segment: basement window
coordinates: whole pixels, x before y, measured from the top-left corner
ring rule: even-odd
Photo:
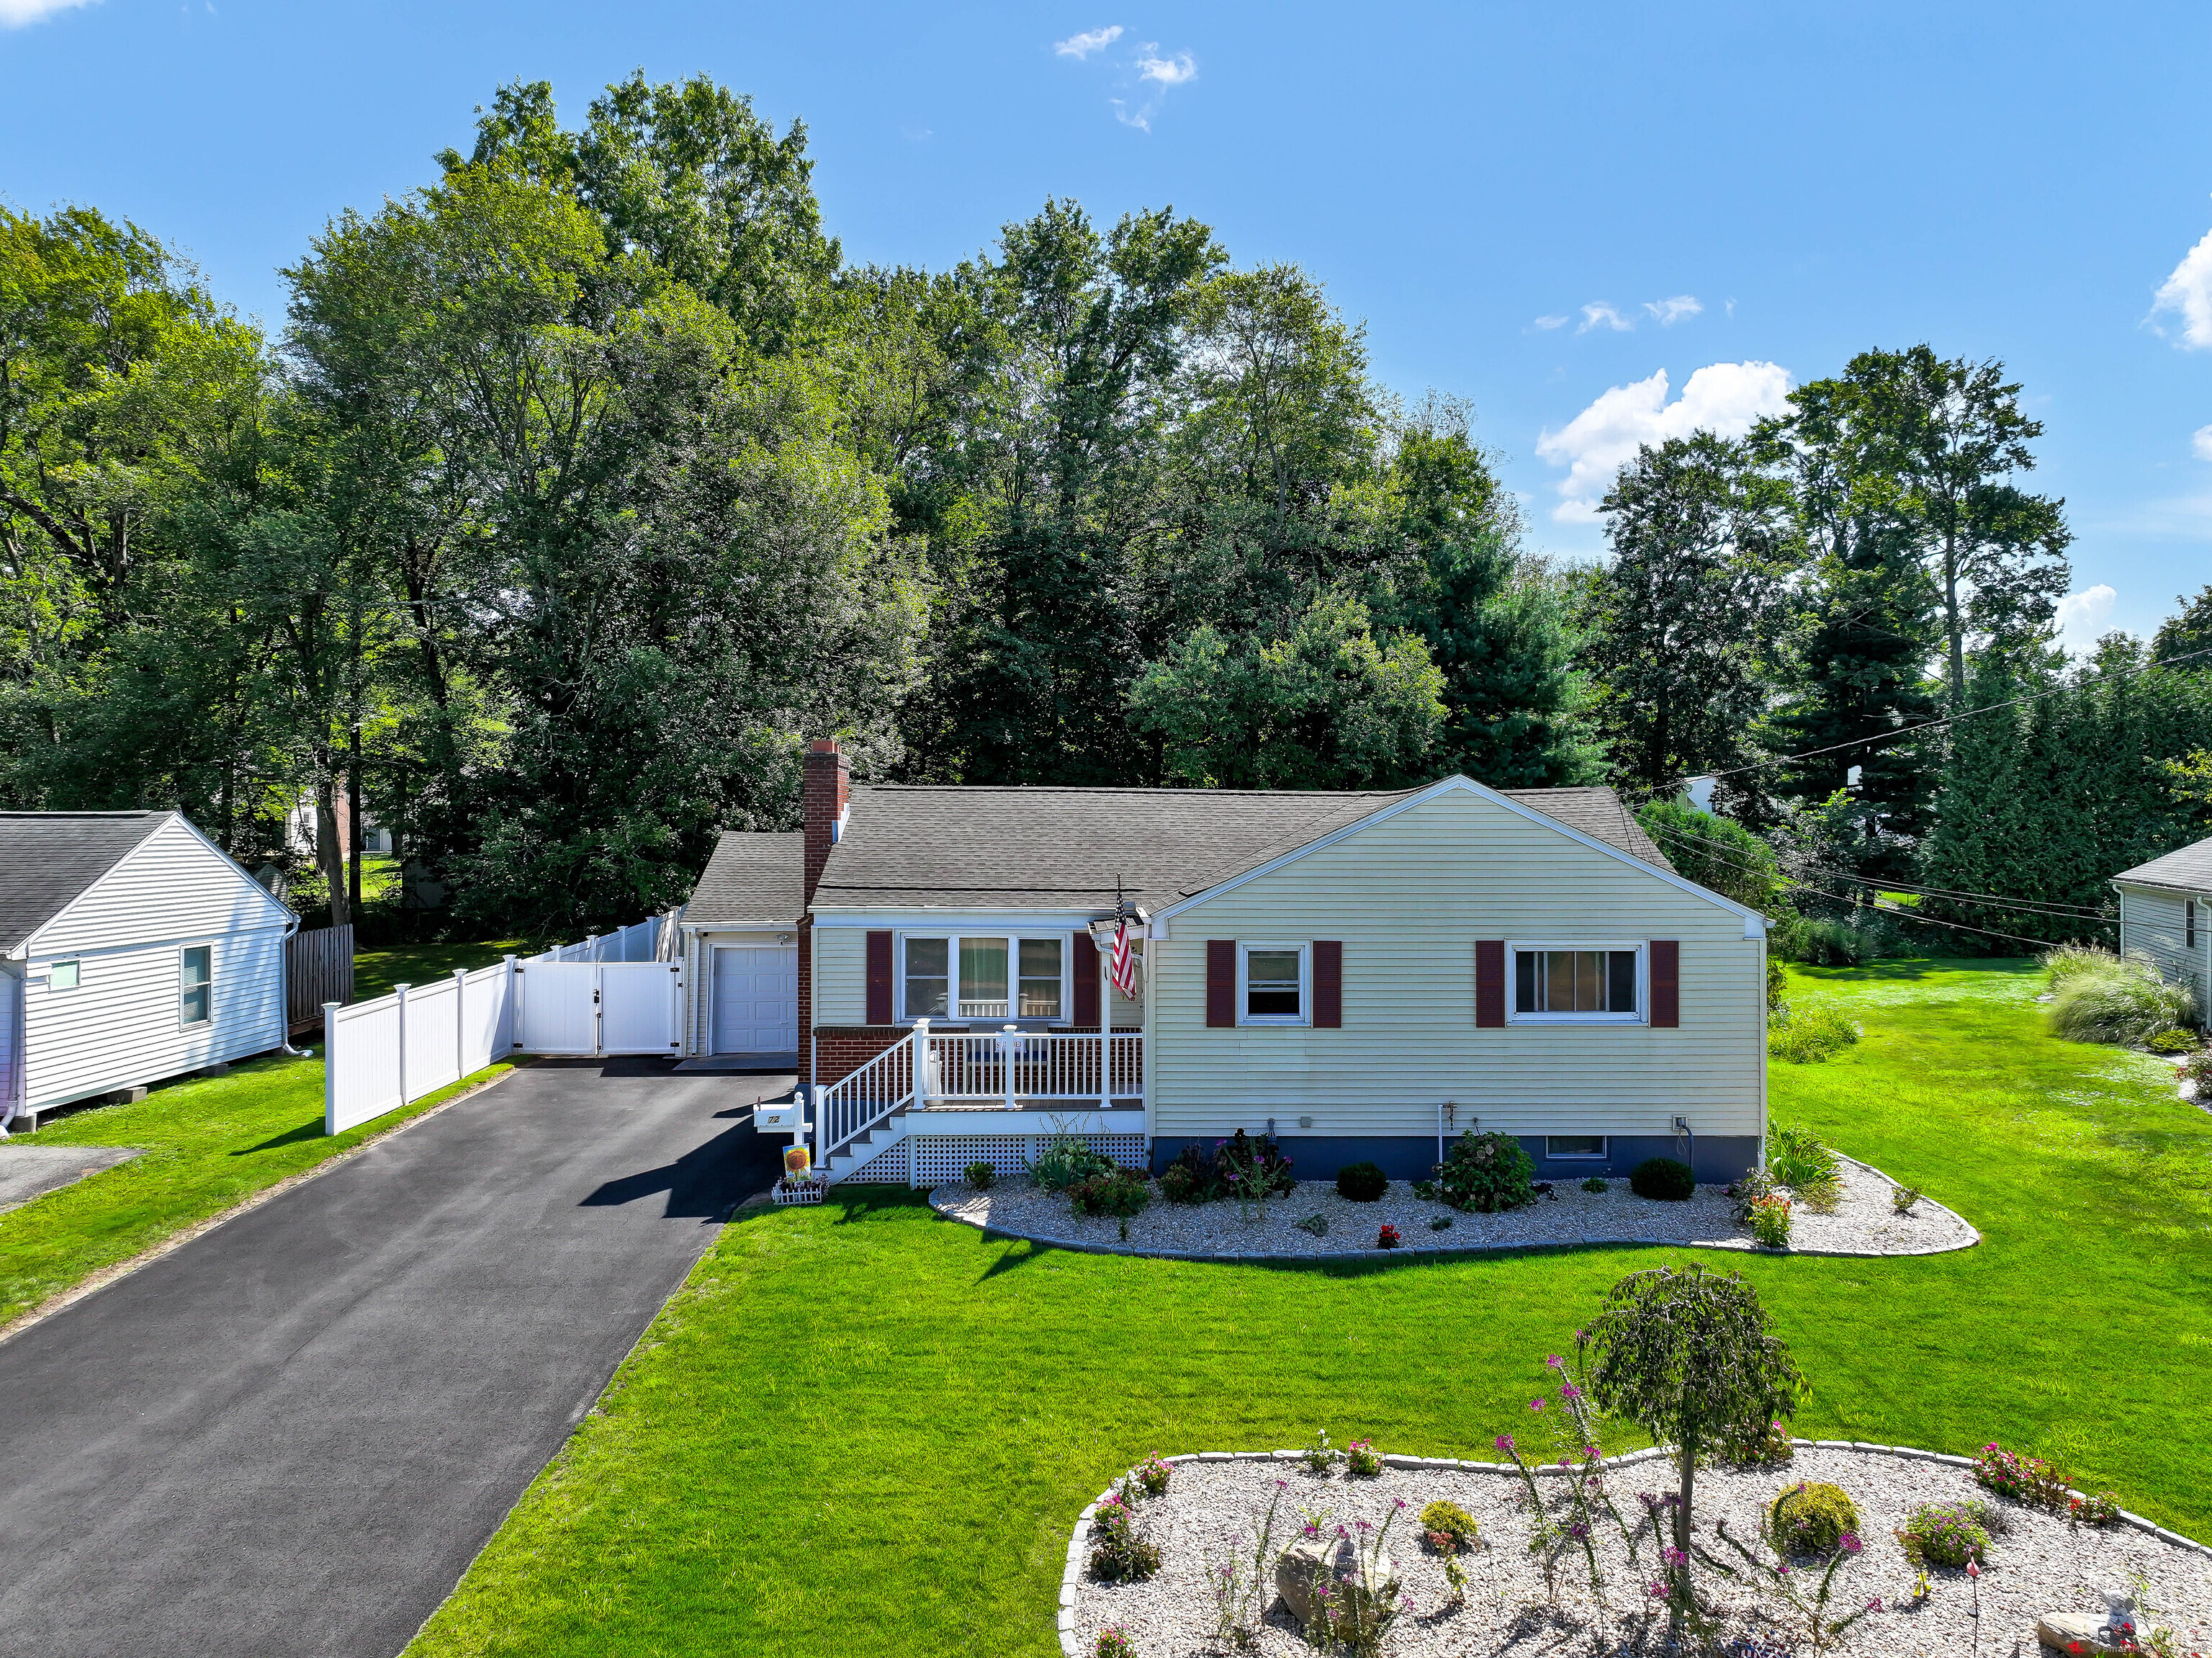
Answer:
[[[1547,1159],[1579,1158],[1603,1158],[1607,1154],[1607,1139],[1605,1136],[1552,1135],[1546,1137],[1546,1155]]]

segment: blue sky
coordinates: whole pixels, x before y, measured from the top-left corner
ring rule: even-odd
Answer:
[[[1471,399],[1544,548],[1580,557],[1603,548],[1589,506],[1634,442],[1702,423],[1738,427],[1792,384],[1836,371],[1855,350],[1928,341],[1945,354],[2003,359],[2046,429],[2035,486],[2065,496],[2075,534],[2072,639],[2117,625],[2142,631],[2212,577],[2212,32],[2194,8],[2026,4],[1340,7],[1075,3],[898,7],[872,5],[273,4],[257,0],[0,0],[0,193],[20,210],[85,201],[183,245],[240,309],[281,321],[283,265],[332,213],[427,183],[436,148],[468,142],[474,106],[511,78],[548,78],[572,118],[602,84],[640,66],[657,80],[711,72],[777,122],[807,120],[826,218],[851,259],[945,265],[1052,194],[1073,195],[1100,217],[1162,203],[1212,223],[1239,263],[1297,260],[1368,327],[1377,373],[1409,397],[1432,387]]]

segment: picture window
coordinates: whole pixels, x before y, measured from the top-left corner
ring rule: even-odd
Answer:
[[[1640,1022],[1644,1015],[1643,949],[1634,943],[1571,944],[1530,943],[1511,945],[1512,1020],[1516,1022]]]

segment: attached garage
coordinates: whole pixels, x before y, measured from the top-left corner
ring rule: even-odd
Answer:
[[[803,904],[803,833],[725,832],[682,916],[690,991],[686,1051],[696,1058],[736,1056],[784,1058],[798,1051],[799,920]]]

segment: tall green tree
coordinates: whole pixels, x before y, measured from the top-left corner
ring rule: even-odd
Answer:
[[[1602,503],[1613,556],[1584,590],[1584,637],[1578,657],[1600,687],[1592,712],[1612,751],[1615,778],[1640,795],[1669,795],[1688,777],[1738,768],[1748,760],[1753,735],[1773,691],[1796,552],[1786,485],[1754,466],[1747,445],[1703,432],[1644,448],[1620,474]]]

